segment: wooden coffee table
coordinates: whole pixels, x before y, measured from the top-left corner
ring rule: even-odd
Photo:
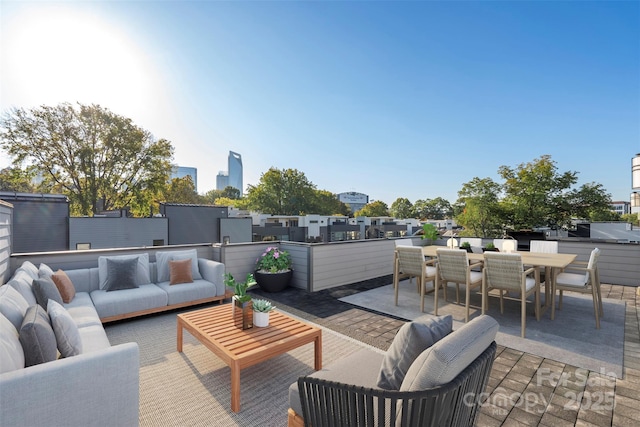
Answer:
[[[221,359],[231,368],[231,409],[235,412],[240,411],[240,375],[241,369],[251,366],[309,343],[314,343],[315,370],[322,370],[322,331],[318,328],[295,319],[276,310],[271,312],[268,327],[254,327],[247,330],[243,330],[235,326],[232,315],[232,303],[221,305],[177,315],[177,351],[182,353],[183,337],[183,329],[187,331]]]

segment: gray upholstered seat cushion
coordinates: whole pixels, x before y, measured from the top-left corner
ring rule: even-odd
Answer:
[[[189,283],[183,283],[172,285],[168,281],[166,282],[158,283],[157,286],[164,290],[168,296],[168,305],[172,305],[202,299],[215,297],[217,293],[216,286],[212,283],[208,281],[200,279]]]
[[[389,390],[399,390],[403,380],[409,368],[414,361],[422,352],[447,335],[452,332],[452,315],[437,317],[426,315],[404,324],[399,330],[386,353],[381,365],[377,383],[378,387]]]
[[[314,372],[308,376],[349,384],[353,384],[364,387],[371,388],[377,388],[377,377],[384,354],[370,349],[365,348],[332,363],[328,366],[319,371]],[[289,388],[289,405],[296,413],[302,415],[302,409],[297,382],[294,382]]]
[[[22,295],[12,286],[2,285],[4,286],[0,286],[0,311],[14,326],[18,331],[22,323],[24,316],[29,305]]]
[[[80,292],[82,293],[77,293],[73,300],[69,303],[65,303],[64,306],[71,316],[78,327],[81,327],[91,325],[103,325],[95,308],[90,296],[88,292]]]
[[[19,340],[18,332],[11,322],[0,312],[0,374],[24,368],[25,364],[24,353],[22,346]]]
[[[154,284],[148,284],[132,289],[127,289],[110,292],[103,290],[95,290],[90,293],[93,302],[97,312],[101,319],[109,317],[132,313],[145,310],[153,309],[167,305],[168,298],[166,292]]]
[[[494,341],[499,327],[497,321],[488,315],[481,315],[467,323],[420,354],[409,369],[401,386],[400,391],[411,391],[422,390],[442,385],[451,381],[485,350]]]
[[[102,325],[90,325],[84,327],[78,328],[82,344],[82,352],[83,354],[91,352],[103,350],[111,347],[111,345],[104,329]]]

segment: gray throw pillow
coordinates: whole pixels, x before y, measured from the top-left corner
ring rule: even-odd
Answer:
[[[38,270],[38,276],[41,277],[49,277],[54,273],[52,269],[47,265],[43,263],[40,263]]]
[[[422,352],[447,335],[452,331],[452,315],[435,317],[423,316],[411,322],[405,323],[397,333],[383,360],[378,377],[377,386],[389,390],[399,390],[407,372],[414,361]]]
[[[20,329],[24,316],[29,305],[22,295],[14,288],[8,285],[0,286],[0,313],[4,315],[15,327],[16,331]]]
[[[452,381],[494,341],[499,328],[497,321],[488,315],[482,315],[473,319],[419,355],[409,369],[399,391],[412,391],[423,390],[446,384]]]
[[[30,277],[26,272],[22,271],[23,272],[15,273],[14,275],[7,284],[11,286],[19,292],[25,299],[28,302],[29,306],[37,304],[34,293],[32,287],[33,278]]]
[[[54,331],[58,349],[63,357],[71,357],[82,353],[82,343],[78,328],[70,314],[63,306],[52,300],[49,300],[47,311]]]
[[[98,257],[98,267],[99,289],[105,289],[105,285],[108,277],[107,270],[107,259],[137,259],[138,264],[136,278],[136,283],[138,286],[151,283],[150,274],[149,257],[148,253],[140,253],[142,254],[130,255],[104,256]]]
[[[63,303],[62,298],[59,291],[54,283],[51,278],[43,277],[33,280],[32,288],[37,302],[42,308],[46,310],[49,299],[52,299],[61,304]]]
[[[106,291],[114,291],[118,290],[138,288],[136,276],[138,260],[137,258],[131,258],[129,259],[107,259],[107,278],[104,289]]]
[[[28,308],[19,332],[19,339],[23,349],[26,367],[55,360],[57,359],[57,344],[54,332],[50,323],[49,317],[43,308],[39,305],[35,305]]]

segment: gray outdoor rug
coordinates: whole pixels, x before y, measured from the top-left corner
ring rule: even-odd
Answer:
[[[500,323],[500,329],[496,341],[499,345],[561,362],[570,365],[622,378],[625,311],[625,301],[603,299],[604,316],[601,320],[601,329],[596,329],[592,302],[591,298],[577,294],[564,293],[562,310],[557,310],[555,320],[550,320],[550,307],[541,317],[540,322],[536,321],[532,305],[527,309],[526,330],[526,339],[520,338],[520,301],[505,300],[504,316],[500,312],[498,297],[490,297],[488,313]],[[405,280],[400,283],[398,307],[394,305],[394,293],[393,284],[341,298],[340,301],[395,316],[403,319],[412,320],[422,315],[433,314],[433,293],[426,295],[424,313],[420,313],[420,303],[415,284]],[[455,304],[455,287],[451,284],[448,290],[448,302],[444,302],[441,289],[439,296],[439,315],[452,314],[454,321],[454,330],[464,323],[465,310],[464,303],[464,286],[460,288],[461,305]],[[481,294],[472,292],[470,319],[481,314]]]
[[[185,331],[183,353],[178,353],[176,349],[176,312],[150,316],[106,326],[107,335],[112,345],[134,341],[140,345],[140,426],[168,425],[179,426],[287,426],[288,387],[300,377],[313,372],[314,344],[308,344],[272,359],[248,368],[241,372],[241,409],[238,414],[230,410],[230,369],[208,349]],[[323,331],[323,366],[367,346],[353,339],[321,327]]]

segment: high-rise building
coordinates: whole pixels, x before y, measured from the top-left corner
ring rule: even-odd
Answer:
[[[229,173],[228,178],[228,185],[235,188],[239,190],[241,195],[243,194],[243,171],[242,158],[240,154],[230,151],[228,159],[228,169]]]
[[[219,172],[216,178],[216,189],[220,191],[225,189],[228,185],[239,190],[241,195],[243,194],[243,168],[241,155],[232,151],[229,151],[228,162],[228,172],[222,171]]]
[[[191,167],[186,167],[174,165],[172,171],[170,178],[172,179],[177,178],[183,178],[187,176],[190,176],[194,184],[195,190],[197,193],[197,168]]]
[[[630,213],[636,213],[640,214],[640,152],[632,159],[632,191],[630,199]]]

